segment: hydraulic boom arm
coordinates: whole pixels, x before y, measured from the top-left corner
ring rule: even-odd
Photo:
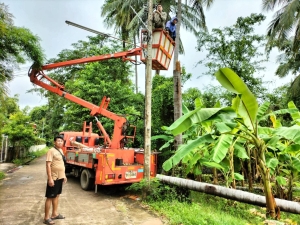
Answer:
[[[78,59],[62,62],[50,64],[42,66],[42,70],[31,69],[30,69],[29,73],[30,81],[35,84],[49,91],[67,99],[73,102],[91,110],[90,115],[93,116],[101,115],[113,120],[114,122],[114,130],[111,141],[100,122],[101,121],[97,121],[97,125],[100,130],[104,134],[105,140],[111,148],[122,148],[124,144],[124,140],[126,137],[124,133],[124,130],[127,125],[126,118],[117,115],[107,110],[110,100],[109,98],[103,97],[102,101],[99,106],[93,104],[73,95],[69,93],[64,90],[64,86],[60,84],[45,74],[43,70],[47,70],[62,67],[78,64],[100,61],[115,58],[121,58],[124,60],[132,60],[128,57],[141,54],[141,48],[137,48],[132,50],[128,51],[111,54],[90,57],[86,58]]]

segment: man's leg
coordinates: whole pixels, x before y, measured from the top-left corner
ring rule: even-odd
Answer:
[[[46,198],[45,205],[45,215],[44,220],[48,220],[50,217],[50,213],[49,215],[51,205],[53,201],[53,199],[51,198]]]
[[[57,216],[58,216],[59,212],[58,214],[58,205],[59,195],[57,195],[56,198],[53,198],[52,205],[52,216],[51,217],[53,218]]]

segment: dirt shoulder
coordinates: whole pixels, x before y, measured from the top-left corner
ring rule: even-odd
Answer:
[[[62,194],[59,201],[59,212],[65,216],[66,220],[56,220],[54,224],[91,225],[89,224],[106,225],[160,225],[167,224],[160,218],[155,215],[140,204],[140,202],[133,200],[124,195],[105,195],[99,191],[95,195],[94,191],[83,191],[80,186],[79,181],[73,177],[69,177],[67,184],[64,185]],[[33,160],[29,165],[21,167],[9,168],[11,172],[6,174],[6,178],[0,182],[0,224],[6,225],[15,224],[42,224],[43,221],[44,211],[46,177],[45,166],[45,156]]]

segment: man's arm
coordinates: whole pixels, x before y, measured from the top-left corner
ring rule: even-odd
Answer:
[[[47,179],[48,185],[52,187],[53,185],[54,187],[54,182],[51,175],[51,161],[46,161],[46,165]]]
[[[167,13],[166,12],[162,12],[161,14],[160,12],[160,16],[162,20],[162,21],[166,21],[167,17]]]

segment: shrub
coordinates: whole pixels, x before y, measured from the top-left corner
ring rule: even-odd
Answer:
[[[4,179],[5,177],[5,173],[0,171],[0,180]]]
[[[125,189],[136,193],[142,193],[142,200],[147,201],[170,201],[177,200],[181,202],[190,202],[189,195],[190,191],[176,186],[161,183],[157,178],[153,178],[150,182],[150,186],[148,188],[148,184],[146,180],[144,178],[141,182],[135,183]]]

